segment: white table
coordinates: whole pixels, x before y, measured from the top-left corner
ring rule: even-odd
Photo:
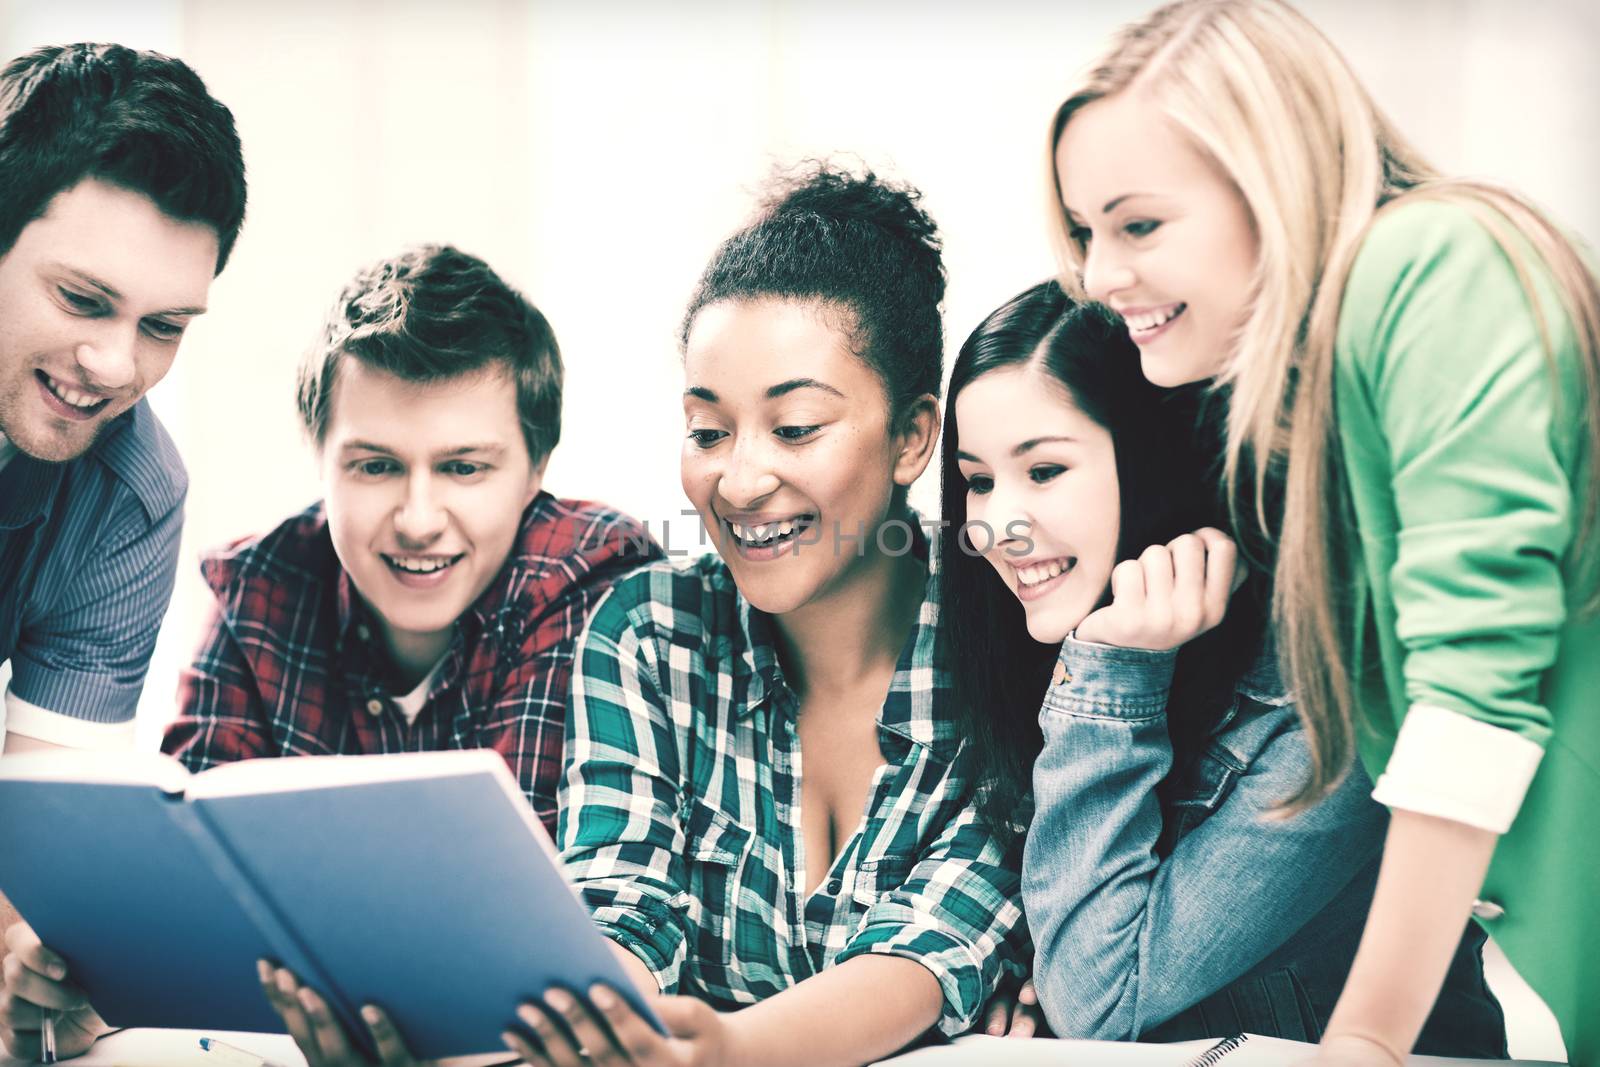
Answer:
[[[949,1045],[924,1048],[880,1063],[897,1067],[1018,1067],[1182,1067],[1216,1043],[1207,1041],[1155,1044],[1069,1040],[1022,1040],[968,1035]],[[1277,1039],[1257,1037],[1223,1059],[1219,1067],[1267,1065],[1290,1067],[1312,1050],[1312,1046]],[[1415,1067],[1462,1067],[1493,1064],[1499,1067],[1559,1067],[1544,1061],[1467,1060],[1412,1055],[1408,1062]]]
[[[262,1057],[278,1067],[305,1067],[306,1062],[290,1037],[283,1035],[206,1030],[165,1030],[134,1029],[119,1032],[101,1040],[86,1055],[61,1062],[72,1067],[223,1067],[232,1063],[199,1047],[199,1038],[208,1036]],[[507,1052],[445,1060],[449,1067],[481,1067],[485,1064],[505,1063],[514,1057]],[[0,1054],[0,1067],[33,1067],[27,1062]]]
[[[897,1067],[1033,1067],[1180,1067],[1213,1043],[1204,1041],[1164,1045],[1039,1039],[1029,1040],[968,1036],[948,1045],[921,1049],[880,1063]],[[103,1040],[85,1056],[65,1062],[78,1067],[219,1067],[219,1058],[200,1049],[197,1039],[208,1035],[261,1056],[282,1067],[304,1067],[305,1062],[289,1037],[282,1035],[176,1030],[126,1030]],[[1495,1064],[1499,1067],[1555,1067],[1542,1061],[1482,1061],[1411,1057],[1415,1067],[1464,1067],[1469,1064]],[[1257,1055],[1239,1065],[1269,1063],[1277,1067],[1289,1067],[1298,1052],[1279,1042],[1282,1047],[1257,1049]],[[450,1060],[452,1067],[466,1067],[507,1061],[507,1053]],[[0,1056],[0,1067],[25,1067],[24,1061]],[[1223,1065],[1237,1062],[1231,1055]]]
[[[289,1036],[219,1031],[158,1030],[124,1030],[102,1039],[86,1055],[61,1062],[76,1067],[218,1067],[220,1057],[199,1047],[199,1037],[208,1036],[253,1053],[281,1067],[305,1067],[305,1061]],[[0,1055],[0,1067],[22,1067],[29,1062]]]

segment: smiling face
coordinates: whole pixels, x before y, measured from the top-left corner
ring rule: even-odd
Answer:
[[[339,369],[320,457],[328,523],[336,554],[360,595],[380,618],[392,657],[404,671],[426,671],[447,650],[453,625],[499,573],[514,543],[522,513],[539,490],[543,471],[530,461],[518,416],[514,383],[501,365],[430,383],[411,382],[348,357]]]
[[[188,322],[203,311],[218,258],[218,238],[211,226],[171,219],[144,195],[94,179],[86,179],[53,197],[42,216],[28,223],[0,262],[0,430],[23,452],[45,461],[64,462],[85,452],[103,427],[132,406],[168,372]]]
[[[782,615],[840,587],[860,564],[876,555],[875,534],[889,513],[896,486],[909,486],[927,465],[932,441],[907,449],[906,438],[890,433],[887,394],[877,374],[852,351],[838,319],[847,313],[808,302],[763,298],[719,301],[698,311],[686,343],[684,409],[688,432],[681,461],[682,484],[747,600],[761,611]]]
[[[990,539],[982,527],[972,528],[969,537],[1024,607],[1029,635],[1043,643],[1059,643],[1095,608],[1107,588],[1116,559],[1120,526],[1119,486],[1111,433],[1071,402],[1065,388],[1051,376],[1027,365],[1014,365],[986,373],[969,383],[955,399],[959,471],[967,484],[966,503],[968,524],[984,523],[995,535]]]
[[[1249,210],[1234,183],[1159,108],[1140,93],[1129,91],[1084,105],[1068,122],[1056,147],[1056,165],[1071,235],[1084,253],[1084,287],[1089,297],[1113,308],[1127,323],[1131,339],[1139,346],[1144,374],[1154,385],[1173,386],[1212,378],[1220,372],[1249,313],[1259,246]]]

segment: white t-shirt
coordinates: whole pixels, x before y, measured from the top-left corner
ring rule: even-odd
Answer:
[[[393,697],[394,702],[406,719],[408,726],[412,725],[426,703],[429,692],[444,664],[448,654],[440,658],[413,690],[403,695],[397,695]]]

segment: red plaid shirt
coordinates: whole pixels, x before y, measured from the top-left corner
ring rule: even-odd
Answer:
[[[380,629],[371,611],[356,593],[334,552],[320,502],[260,538],[248,538],[202,558],[201,571],[216,597],[203,642],[179,683],[179,715],[166,732],[162,747],[195,772],[219,763],[255,757],[491,748],[503,754],[538,816],[554,836],[566,706],[576,642],[592,608],[619,575],[662,554],[644,527],[633,519],[593,503],[562,500],[541,492],[524,515],[517,541],[501,574],[457,621],[447,656],[413,725],[395,705]]]

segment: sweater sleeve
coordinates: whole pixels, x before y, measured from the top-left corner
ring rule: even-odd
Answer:
[[[1397,524],[1393,568],[1387,577],[1409,711],[1375,795],[1384,803],[1503,831],[1514,817],[1551,733],[1551,715],[1541,699],[1540,681],[1554,661],[1568,605],[1563,567],[1575,531],[1573,475],[1581,454],[1581,379],[1571,330],[1548,277],[1530,250],[1516,250],[1538,298],[1531,301],[1513,262],[1470,208],[1422,201],[1393,208],[1374,224],[1348,278],[1336,352],[1357,385],[1353,397],[1371,418],[1371,438],[1357,443],[1371,462],[1385,465]],[[1340,433],[1349,434],[1351,423],[1340,410]]]

